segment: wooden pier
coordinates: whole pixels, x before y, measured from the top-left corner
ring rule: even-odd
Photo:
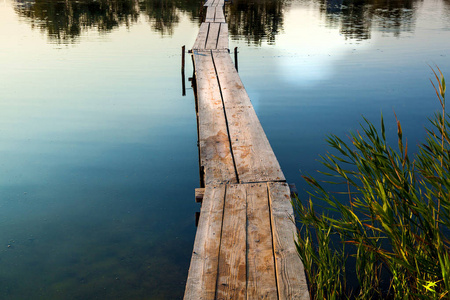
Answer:
[[[192,50],[195,71],[196,99],[199,145],[199,153],[202,187],[196,190],[196,200],[202,204],[186,287],[184,299],[310,299],[302,263],[297,255],[294,240],[296,235],[289,189],[281,169],[258,119],[245,89],[236,70],[228,49],[228,28],[224,14],[224,0],[208,0],[205,5],[207,10],[205,21],[201,26]]]

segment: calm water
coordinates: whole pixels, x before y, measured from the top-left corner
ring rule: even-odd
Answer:
[[[195,233],[194,214],[197,209],[192,192],[199,186],[196,126],[192,90],[188,89],[186,98],[181,96],[180,61],[181,45],[193,45],[200,21],[202,1],[147,0],[53,1],[0,0],[0,299],[174,299],[182,297]],[[331,132],[343,136],[350,130],[356,130],[363,116],[377,123],[382,110],[389,129],[395,130],[393,110],[400,119],[412,150],[423,138],[428,117],[439,107],[428,78],[433,76],[427,64],[438,65],[445,74],[450,74],[450,0],[402,1],[343,1],[306,0],[253,2],[240,0],[227,7],[232,47],[239,46],[239,72],[287,178],[301,189],[305,187],[299,172],[312,173],[321,166],[315,159],[326,150],[325,136]],[[193,73],[189,62],[186,74]]]

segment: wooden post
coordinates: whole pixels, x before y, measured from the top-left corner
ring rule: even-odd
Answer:
[[[185,79],[185,45],[183,45],[182,48],[182,65],[181,69],[182,77],[182,96],[186,96]]]
[[[238,47],[236,47],[234,48],[234,52],[235,66],[237,72],[238,70]]]
[[[185,45],[183,45],[182,48],[182,70],[184,74],[185,62]]]
[[[190,80],[191,82],[191,86],[193,89],[194,94],[195,98],[196,108],[196,112],[198,112],[198,106],[197,91],[196,84],[195,69],[195,65],[193,55],[191,55],[192,64],[194,69],[193,72],[193,74]],[[192,54],[192,50],[187,50],[189,51],[187,52]]]

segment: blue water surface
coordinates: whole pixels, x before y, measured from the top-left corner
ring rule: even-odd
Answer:
[[[0,9],[0,299],[178,299],[183,295],[196,228],[194,214],[199,208],[194,202],[194,189],[199,187],[196,119],[193,93],[187,81],[187,96],[181,96],[181,46],[194,44],[202,11],[202,1],[102,0],[98,1],[3,0]],[[439,103],[429,80],[433,75],[429,66],[438,65],[445,74],[450,74],[450,3],[445,0],[408,1],[353,1],[296,0],[292,1],[234,1],[225,8],[230,28],[230,48],[239,47],[239,72],[286,177],[301,190],[307,188],[300,176],[321,168],[317,156],[327,152],[326,136],[333,133],[345,138],[349,131],[357,130],[363,116],[377,124],[383,112],[390,140],[395,142],[396,126],[394,112],[400,120],[412,153],[424,139],[427,118],[439,109]],[[189,55],[186,66],[186,77],[193,76]]]

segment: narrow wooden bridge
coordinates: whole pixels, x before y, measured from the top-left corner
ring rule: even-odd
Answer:
[[[198,36],[192,49],[195,72],[196,96],[200,165],[202,187],[196,190],[196,199],[202,204],[184,299],[309,299],[308,291],[303,266],[296,252],[294,241],[295,227],[292,221],[293,211],[290,201],[290,191],[283,174],[229,54],[228,45],[228,28],[224,14],[224,0],[208,0],[205,5],[207,9],[205,22],[201,24]]]

